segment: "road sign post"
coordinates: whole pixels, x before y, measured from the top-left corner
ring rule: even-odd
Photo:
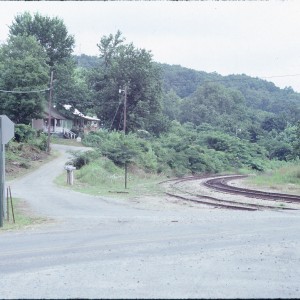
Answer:
[[[4,226],[3,225],[4,216],[5,212],[5,179],[5,144],[7,144],[14,136],[14,123],[5,115],[0,115],[0,227]]]

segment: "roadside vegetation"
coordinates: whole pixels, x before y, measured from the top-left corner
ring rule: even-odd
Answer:
[[[67,181],[66,174],[63,174],[56,179],[56,183],[66,188],[70,188],[80,192],[99,196],[118,197],[126,198],[129,197],[151,196],[162,195],[162,192],[158,183],[166,179],[166,176],[151,173],[147,173],[143,170],[132,164],[128,166],[127,184],[127,188],[125,188],[125,177],[124,168],[115,165],[110,159],[103,157],[96,158],[95,155],[92,160],[88,160],[87,165],[76,164],[86,158],[85,155],[73,153],[76,158],[71,162],[78,167],[75,173],[74,186],[67,185]]]
[[[45,153],[46,139],[44,133],[32,131],[30,123],[33,118],[42,118],[48,101],[49,73],[54,70],[53,96],[52,103],[60,113],[64,113],[63,105],[70,105],[88,116],[97,116],[101,123],[101,130],[85,135],[83,129],[77,132],[82,139],[82,144],[94,148],[93,152],[74,156],[73,162],[77,169],[77,187],[97,193],[110,192],[122,185],[124,166],[128,166],[129,181],[134,187],[150,184],[161,178],[208,173],[236,172],[262,174],[278,183],[299,185],[298,174],[298,165],[300,154],[300,95],[290,87],[282,89],[267,81],[242,74],[226,76],[188,69],[178,65],[168,65],[153,61],[151,50],[141,49],[127,42],[120,31],[100,37],[98,45],[99,56],[73,55],[75,40],[68,32],[63,20],[26,12],[17,16],[10,27],[7,41],[0,46],[0,114],[5,114],[17,125],[15,140],[7,145],[7,168],[8,176],[22,170],[29,170],[35,163],[48,158]],[[78,145],[77,141],[55,140],[60,143]],[[257,182],[267,180],[260,176],[256,176]],[[73,110],[66,117],[73,118]]]
[[[250,183],[259,185],[261,181],[268,186],[275,186],[279,188],[286,184],[300,185],[298,171],[300,166],[296,159],[291,162],[267,159],[268,153],[265,148],[215,130],[204,130],[188,124],[182,125],[177,122],[173,122],[169,132],[157,137],[152,136],[146,131],[125,134],[121,132],[103,130],[87,135],[83,138],[83,144],[95,149],[84,153],[77,152],[73,153],[74,158],[70,163],[77,167],[75,189],[88,193],[106,195],[114,192],[125,192],[131,194],[138,193],[143,185],[150,190],[157,191],[156,183],[170,177],[179,177],[193,174],[236,173],[257,175],[250,178]],[[128,189],[124,190],[124,168],[126,162],[129,172],[128,181]],[[277,173],[286,175],[278,177]],[[268,181],[263,179],[268,177]]]
[[[9,221],[5,219],[4,226],[0,228],[0,232],[2,231],[21,229],[34,225],[41,224],[47,221],[47,220],[48,219],[35,216],[31,213],[30,212],[27,207],[25,202],[21,199],[16,198],[12,198],[13,202],[14,218],[15,222],[13,222],[13,218],[11,208],[9,205],[10,210],[9,214]]]
[[[23,124],[15,125],[15,136],[5,147],[5,170],[7,183],[9,186],[9,181],[22,176],[34,170],[57,156],[57,153],[53,152],[49,155],[46,151],[47,145],[47,139],[45,134],[35,131],[30,126]],[[9,203],[10,220],[8,222],[5,218],[4,226],[0,230],[0,231],[20,229],[29,226],[37,224],[44,223],[47,219],[35,216],[31,213],[23,200],[14,198],[12,189],[13,208],[15,217],[15,224],[13,221],[11,207]]]
[[[283,191],[289,193],[300,194],[300,161],[296,161],[291,163],[277,163],[276,166],[273,166],[273,169],[266,170],[266,172],[258,173],[254,176],[249,177],[248,182],[250,185],[254,185],[260,187],[266,187],[280,191]]]
[[[7,179],[12,179],[23,175],[31,171],[47,161],[53,158],[57,154],[53,153],[49,156],[46,152],[47,144],[47,138],[45,134],[34,130],[29,125],[21,124],[17,124],[15,127],[15,135],[14,139],[9,142],[6,146],[6,171]]]
[[[174,120],[168,132],[163,134],[159,137],[155,137],[144,131],[125,135],[121,132],[101,130],[95,133],[91,133],[83,138],[83,144],[92,147],[96,149],[95,155],[106,157],[114,162],[118,166],[122,166],[126,163],[135,165],[142,169],[147,173],[162,174],[166,176],[182,176],[190,174],[211,173],[217,173],[227,171],[236,172],[241,168],[247,168],[262,171],[266,163],[266,153],[265,149],[259,146],[221,132],[214,130],[203,130],[189,124],[182,125]],[[93,158],[90,154],[86,154],[89,160]]]

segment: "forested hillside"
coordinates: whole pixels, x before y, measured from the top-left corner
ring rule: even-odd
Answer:
[[[63,105],[67,104],[87,115],[97,115],[101,122],[101,131],[88,136],[78,132],[85,143],[98,149],[100,155],[105,155],[118,164],[130,163],[139,165],[151,172],[174,172],[178,174],[225,171],[230,169],[249,168],[263,171],[271,160],[290,161],[298,161],[300,153],[300,125],[300,94],[295,92],[290,88],[280,89],[270,82],[243,74],[224,76],[219,74],[193,70],[176,65],[162,64],[154,61],[150,50],[138,48],[131,43],[127,43],[121,32],[100,37],[97,46],[100,54],[93,56],[83,55],[73,56],[75,40],[67,31],[64,20],[25,13],[16,17],[10,28],[8,41],[0,46],[0,113],[8,115],[15,123],[30,125],[31,119],[41,117],[48,102],[50,73],[53,71],[52,104],[64,114]],[[72,117],[71,110],[68,117]]]
[[[297,157],[295,150],[298,146],[297,133],[298,123],[300,119],[300,94],[295,92],[290,88],[281,89],[268,81],[244,75],[236,75],[222,76],[216,73],[205,73],[177,66],[161,65],[163,72],[163,85],[165,90],[164,111],[171,119],[176,119],[182,123],[191,122],[197,126],[207,124],[216,129],[260,145],[267,149],[269,158],[288,159],[292,156]]]
[[[165,150],[169,149],[168,162],[161,160],[161,154],[156,145],[155,160],[155,165],[160,162],[174,169],[180,168],[179,174],[189,171],[218,171],[234,167],[250,166],[255,169],[263,170],[267,160],[293,160],[298,158],[298,138],[299,134],[298,121],[300,117],[300,94],[295,92],[290,88],[281,89],[268,81],[248,76],[244,74],[224,76],[216,73],[208,73],[185,68],[178,65],[172,65],[155,63],[160,70],[162,89],[161,102],[163,115],[167,120],[167,127],[160,131],[160,144]],[[87,56],[75,56],[78,66],[85,68]],[[99,59],[91,56],[89,68],[92,64],[96,65]],[[250,144],[255,144],[255,148]]]
[[[178,65],[172,65],[155,63],[159,68],[161,72],[162,87],[164,92],[162,103],[164,107],[165,114],[171,119],[175,119],[183,123],[189,121],[195,123],[193,113],[187,114],[187,108],[191,113],[190,105],[194,107],[201,104],[200,109],[204,115],[206,110],[210,105],[214,112],[207,111],[213,120],[219,114],[224,115],[230,111],[230,115],[241,114],[241,104],[246,115],[242,115],[243,122],[262,122],[266,116],[276,116],[289,124],[296,124],[300,117],[300,94],[295,92],[289,87],[282,89],[278,87],[273,83],[266,80],[251,77],[244,74],[223,76],[215,72],[211,73],[189,69]],[[96,68],[99,64],[101,59],[94,56],[83,55],[74,57],[79,68],[87,69]],[[212,123],[200,116],[201,123]],[[214,94],[219,104],[211,100]],[[208,101],[200,100],[202,96]],[[182,115],[180,111],[186,111]]]

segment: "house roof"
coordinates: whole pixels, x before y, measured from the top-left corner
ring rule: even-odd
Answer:
[[[82,113],[77,109],[75,107],[73,114],[77,116],[82,117],[84,119],[94,121],[100,121],[100,119],[99,119],[95,116],[93,117],[87,116]],[[69,105],[63,105],[66,110],[71,110],[69,109],[73,106]]]
[[[51,108],[51,117],[55,119],[63,120],[67,120],[67,118],[59,113],[55,108]],[[49,109],[47,106],[44,110],[44,118],[48,118],[49,116]]]

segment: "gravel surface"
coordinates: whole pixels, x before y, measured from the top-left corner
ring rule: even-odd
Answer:
[[[274,201],[263,199],[253,198],[249,198],[245,196],[241,195],[232,195],[234,194],[220,192],[208,187],[204,186],[203,183],[208,179],[198,179],[200,180],[188,181],[179,182],[181,183],[175,185],[176,188],[182,190],[184,195],[184,193],[186,190],[194,194],[199,195],[212,197],[223,200],[239,202],[259,205],[270,206],[277,208],[283,207],[285,208],[300,209],[300,203],[289,203],[281,201]],[[267,192],[280,193],[278,189],[276,190],[268,188],[258,188],[253,186],[249,186],[244,178],[239,180],[233,180],[228,182],[228,184],[234,186],[244,188],[252,189],[256,189]],[[172,191],[169,182],[165,184],[166,189]],[[178,193],[178,189],[174,191]],[[286,191],[282,191],[283,194]],[[198,206],[195,203],[194,206]]]
[[[64,154],[25,177],[10,182],[14,196],[24,199],[35,214],[49,218],[51,221],[43,225],[31,227],[23,230],[0,233],[0,298],[56,298],[198,298],[300,298],[300,211],[262,211],[252,212],[212,209],[187,203],[183,204],[167,197],[157,198],[150,197],[132,200],[114,199],[85,195],[58,187],[53,184],[53,179],[63,171],[64,163],[67,159],[66,146],[54,146]]]

